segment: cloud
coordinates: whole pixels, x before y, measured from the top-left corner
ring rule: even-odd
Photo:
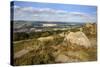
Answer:
[[[15,5],[11,7],[16,9],[17,8],[21,8],[19,6]]]
[[[95,22],[96,20],[96,14],[92,15],[86,14],[88,13],[76,12],[70,12],[63,10],[57,10],[49,8],[43,8],[29,7],[24,7],[14,6],[14,20],[25,20],[40,21],[53,21],[68,22]]]

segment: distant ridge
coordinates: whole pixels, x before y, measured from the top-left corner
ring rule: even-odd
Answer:
[[[12,22],[23,22],[27,23],[25,22],[31,23],[29,22],[34,23],[42,23],[55,24],[60,24],[73,23],[79,23],[77,24],[81,23],[79,24],[84,23],[88,23],[86,22],[65,22],[53,21],[30,21],[18,20],[12,20]],[[90,23],[96,23],[94,22],[87,22]]]

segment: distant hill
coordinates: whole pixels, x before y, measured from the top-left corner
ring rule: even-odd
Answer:
[[[14,22],[13,25],[14,23],[14,28],[20,28],[24,26],[27,26],[25,27],[30,26],[34,26],[32,27],[36,26],[40,26],[40,27],[44,24],[55,24],[59,25],[57,24],[62,25],[82,25],[84,23],[82,22],[79,23],[75,22],[54,22],[42,21],[12,21]]]
[[[86,24],[87,23],[79,22],[81,23],[77,22],[55,22],[41,21],[12,21],[13,23],[13,30],[16,32],[22,32],[29,31],[34,29],[35,30],[41,30],[39,29],[44,30],[44,28],[48,30],[49,27],[49,29],[53,29],[56,28],[54,29],[61,28],[59,29],[64,28],[69,28],[76,27],[80,27]]]

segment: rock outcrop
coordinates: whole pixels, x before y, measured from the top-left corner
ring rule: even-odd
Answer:
[[[67,41],[68,45],[70,43],[72,45],[77,45],[82,46],[87,48],[91,46],[91,44],[89,40],[86,35],[82,32],[78,31],[79,32],[70,32],[69,34],[65,36],[64,40]]]

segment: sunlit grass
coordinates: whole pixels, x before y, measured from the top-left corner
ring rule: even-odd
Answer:
[[[15,54],[20,51],[24,49],[30,50],[29,51],[29,52],[22,56],[18,58],[14,58],[14,65],[25,65],[40,64],[46,64],[57,63],[59,62],[55,61],[58,56],[59,59],[59,56],[63,56],[67,57],[66,62],[73,62],[78,61],[76,62],[89,61],[96,61],[97,59],[97,46],[96,41],[93,41],[97,39],[96,34],[96,30],[95,33],[92,34],[88,32],[90,30],[84,27],[83,28],[82,32],[88,37],[90,41],[90,42],[94,45],[88,48],[83,47],[85,46],[81,46],[74,44],[69,43],[66,41],[64,41],[64,37],[59,36],[58,33],[50,35],[51,36],[53,37],[53,40],[51,40],[39,41],[38,38],[29,39],[28,41],[28,39],[26,40],[14,41],[13,44],[14,54]],[[79,28],[73,28],[75,29],[70,29],[70,31],[75,32],[80,31]],[[42,34],[43,37],[42,38],[44,37],[48,37],[47,36],[49,33],[46,32],[46,34]],[[68,34],[70,32],[66,31],[63,31],[60,33],[64,32]]]

